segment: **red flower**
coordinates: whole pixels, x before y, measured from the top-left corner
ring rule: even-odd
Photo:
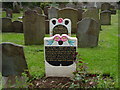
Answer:
[[[79,61],[79,63],[84,63],[81,61]]]

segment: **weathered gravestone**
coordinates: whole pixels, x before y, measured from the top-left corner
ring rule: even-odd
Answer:
[[[110,4],[106,2],[102,4],[101,7],[101,11],[108,10],[110,10]]]
[[[45,59],[45,67],[46,77],[71,77],[73,76],[73,72],[76,71],[76,66],[75,62],[76,58],[75,52],[76,54],[77,44],[77,38],[73,37],[75,38],[68,36],[67,34],[63,34],[59,33],[61,34],[55,34],[54,36],[50,37],[45,37],[44,40],[44,45],[45,51],[44,49]],[[71,21],[68,19],[64,19],[63,21],[60,19],[59,18],[57,23],[56,21],[56,24],[54,24],[53,20],[57,20],[55,17],[54,19],[50,20],[51,25],[55,25],[55,26],[49,28],[51,28],[50,30],[54,29],[52,28],[54,27],[63,25],[63,26],[67,28],[69,27],[64,24],[64,23],[66,20]],[[69,23],[70,24],[72,22],[69,22]],[[62,24],[57,24],[59,23],[61,23]],[[68,31],[69,33],[69,30]],[[59,21],[60,20],[60,22]]]
[[[101,28],[99,16],[99,10],[96,8],[92,8],[94,7],[90,8],[85,12],[82,14],[82,18],[84,19],[85,18],[90,18],[96,20],[99,25],[99,31]]]
[[[45,28],[46,34],[49,34],[49,20],[45,20]]]
[[[106,11],[102,11],[100,14],[100,19],[101,25],[111,25],[111,11],[105,10]]]
[[[42,9],[39,7],[35,7],[34,10],[35,10],[39,13],[37,14],[42,14]]]
[[[76,33],[77,32],[77,28],[78,16],[78,10],[77,9],[69,8],[65,8],[58,11],[58,17],[61,18],[66,18],[70,19],[72,23],[72,27],[71,31],[72,33]]]
[[[59,35],[66,34],[70,36],[71,36],[71,21],[68,19],[64,19],[60,18],[58,19],[55,18],[51,19],[49,23],[50,25],[50,36],[54,36],[56,34],[61,34]]]
[[[74,4],[70,2],[71,3],[66,4],[66,7],[75,8],[75,4]]]
[[[45,34],[45,16],[43,15],[38,14],[36,11],[32,10],[27,10],[29,11],[26,11],[24,16],[23,17],[23,27],[25,42],[25,44],[28,45],[42,44],[43,43],[43,39]]]
[[[1,47],[2,45],[2,75],[5,81],[4,82],[4,87],[6,88],[10,87],[14,87],[14,89],[16,84],[19,85],[16,83],[20,83],[22,80],[23,82],[22,75],[24,73],[26,73],[29,77],[29,73],[26,60],[25,59],[23,48],[22,46],[11,43],[4,43],[0,44]],[[17,77],[19,82],[18,82],[16,81]]]
[[[47,6],[45,7],[44,8],[44,14],[46,15],[46,19],[48,19],[48,8],[49,8],[51,7]]]
[[[11,18],[2,18],[2,32],[13,32],[14,31],[13,28],[12,22]]]
[[[13,21],[12,25],[13,23],[13,28],[14,32],[21,33],[23,33],[23,22],[19,21]]]
[[[78,37],[78,47],[85,48],[90,47],[94,47],[98,45],[99,31],[99,25],[94,19],[86,18],[84,19],[83,20],[78,22],[77,39]]]
[[[111,5],[110,8],[111,14],[116,14],[116,10],[114,5]]]
[[[48,10],[48,18],[50,19],[59,17],[58,16],[58,11],[59,9],[54,7],[50,7]]]
[[[18,2],[14,1],[16,2],[13,2],[13,13],[20,13],[20,4],[19,6]]]
[[[11,9],[7,9],[6,12],[6,17],[12,18],[12,10]]]
[[[81,21],[82,19],[82,13],[85,11],[80,8],[78,8],[78,20]]]

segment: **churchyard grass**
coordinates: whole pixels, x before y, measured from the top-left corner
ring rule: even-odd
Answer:
[[[97,47],[91,48],[78,48],[78,51],[81,56],[80,56],[83,60],[83,62],[88,63],[88,72],[90,73],[109,74],[115,79],[116,83],[116,88],[118,85],[117,86],[118,75],[118,14],[114,15],[112,15],[112,25],[102,26],[102,31],[100,32],[99,41],[99,45]],[[45,69],[44,66],[44,46],[42,45],[37,45],[25,46],[24,43],[24,37],[22,33],[3,33],[2,36],[2,42],[10,42],[22,45],[24,46],[24,49],[25,55],[29,69],[30,73],[34,78],[38,78],[44,76],[45,71],[43,70]],[[17,16],[12,20],[16,20],[16,17],[20,16],[21,16],[21,14]],[[77,36],[73,34],[72,36]],[[45,36],[50,36],[48,35],[47,35]]]

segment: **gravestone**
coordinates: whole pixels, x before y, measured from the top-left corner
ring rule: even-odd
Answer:
[[[23,22],[19,21],[13,21],[12,25],[13,23],[13,28],[14,32],[19,33],[23,33]]]
[[[90,8],[85,12],[82,14],[82,18],[84,19],[85,18],[90,18],[96,20],[99,25],[99,31],[101,28],[99,16],[99,10],[96,8],[92,8],[94,7]]]
[[[20,4],[19,6],[18,2],[14,1],[13,4],[13,13],[20,13]]]
[[[12,10],[11,9],[7,9],[6,12],[6,17],[12,18]]]
[[[61,34],[59,35],[66,34],[70,36],[71,36],[71,21],[70,20],[66,18],[66,19],[59,18],[59,19],[54,18],[52,19],[51,19],[49,23],[50,25],[50,36],[54,36],[56,34]]]
[[[25,43],[27,45],[34,45],[43,44],[43,39],[45,35],[45,16],[43,15],[38,14],[36,11],[32,10],[27,10],[29,11],[26,11],[24,16],[23,17],[23,29],[24,33]]]
[[[69,36],[63,31],[63,33],[56,31],[56,29],[53,29],[57,27],[55,26],[60,26],[60,29],[62,25],[63,27],[65,27],[68,31],[68,32],[72,33],[70,31],[71,23],[70,19],[64,19],[60,18],[58,19],[54,18],[50,20],[50,31],[51,37],[45,37],[44,40],[44,47],[45,51],[44,49],[45,63],[45,67],[46,77],[74,77],[73,72],[76,71],[76,62],[75,64],[76,57],[75,55],[77,47],[77,38],[73,37],[75,38]],[[60,34],[55,33],[54,35],[54,30]],[[67,20],[67,25],[66,23]],[[62,29],[62,31],[63,30],[65,29]]]
[[[72,32],[72,33],[76,33],[77,32],[77,28],[78,16],[78,10],[77,9],[69,8],[65,8],[58,11],[58,17],[60,18],[64,18],[62,19],[66,18],[70,19],[72,23],[71,22],[72,26],[72,30],[71,28]]]
[[[44,13],[46,16],[46,21],[48,18],[48,8],[49,8],[51,7],[47,6],[45,7],[44,8]]]
[[[59,6],[60,9],[65,8],[67,6],[63,3],[60,3]]]
[[[16,83],[16,76],[19,77],[19,82],[22,81],[21,79],[22,77],[22,73],[26,73],[29,77],[29,73],[26,60],[25,59],[23,48],[22,46],[11,43],[4,43],[0,44],[1,47],[2,45],[2,75],[5,81],[4,84],[6,89],[7,87],[7,86],[11,85],[11,87],[16,87],[14,86],[17,82],[18,83],[17,81]]]
[[[75,4],[74,4],[70,2],[71,3],[66,4],[66,7],[75,8]]]
[[[111,11],[105,10],[106,11],[102,11],[100,14],[100,19],[101,25],[111,25]]]
[[[81,8],[82,10],[83,4],[84,3],[78,2],[75,7],[77,9]]]
[[[80,8],[78,8],[78,20],[81,21],[82,19],[82,13],[85,11]]]
[[[12,22],[11,18],[2,18],[2,32],[13,32],[14,31],[13,28]]]
[[[116,10],[114,5],[111,5],[110,8],[111,14],[116,14]]]
[[[49,35],[49,20],[45,20],[45,26],[46,24],[45,29],[47,30],[45,30],[47,35],[48,33]]]
[[[106,2],[102,4],[101,7],[101,11],[108,10],[110,10],[110,4]]]
[[[78,47],[82,48],[93,47],[97,46],[98,45],[99,31],[99,24],[93,19],[88,18],[84,18],[84,19],[78,22],[77,39],[78,37]]]
[[[48,10],[48,18],[50,19],[59,17],[58,16],[58,11],[59,9],[54,7],[50,7]]]
[[[42,14],[42,9],[39,7],[35,7],[34,10],[35,10],[39,13],[37,14]]]

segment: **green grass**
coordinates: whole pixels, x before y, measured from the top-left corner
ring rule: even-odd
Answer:
[[[85,63],[88,63],[88,69],[89,73],[93,73],[110,74],[116,81],[117,84],[118,76],[118,14],[116,15],[112,15],[112,23],[113,24],[109,25],[102,26],[102,31],[100,32],[99,41],[99,45],[97,47],[91,48],[78,48],[78,51],[81,56],[81,57]],[[44,63],[44,50],[43,52],[44,46],[42,45],[38,45],[26,46],[24,44],[24,38],[23,34],[19,33],[3,33],[2,36],[2,42],[10,42],[18,44],[25,46],[25,47],[24,48],[25,56],[28,64],[29,70],[32,76],[37,77],[41,77],[43,76],[45,72]],[[116,87],[118,86],[116,83]],[[20,15],[19,15],[17,16],[22,16]],[[48,35],[47,35],[45,36],[50,36]],[[76,36],[74,35],[73,35],[71,36]],[[16,15],[15,17],[17,17]]]

